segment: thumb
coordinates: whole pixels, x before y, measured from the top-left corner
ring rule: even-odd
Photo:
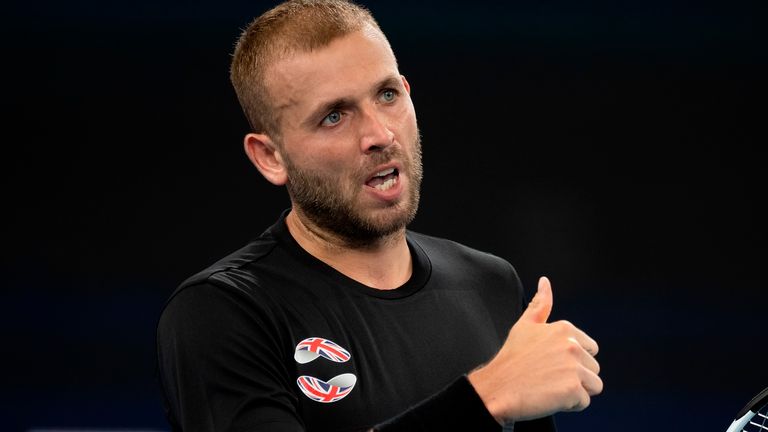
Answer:
[[[550,282],[547,277],[542,277],[539,279],[537,292],[525,310],[521,318],[533,323],[546,323],[549,317],[553,304],[553,297]]]

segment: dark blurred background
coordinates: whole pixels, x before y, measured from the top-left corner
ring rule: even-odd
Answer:
[[[766,1],[675,2],[654,1],[366,2],[387,34],[412,89],[423,137],[425,165],[422,206],[412,229],[454,239],[509,259],[531,293],[540,274],[550,276],[555,293],[554,319],[569,319],[599,340],[605,390],[585,412],[558,415],[561,431],[724,430],[741,407],[768,383],[766,332],[766,177],[764,152],[766,121]],[[0,427],[5,432],[38,429],[116,429],[167,430],[155,378],[154,329],[163,302],[178,283],[263,231],[289,203],[283,190],[269,185],[248,162],[240,145],[248,127],[228,81],[229,56],[240,30],[273,2],[83,1],[69,2],[21,2],[2,7],[3,144],[2,305]]]

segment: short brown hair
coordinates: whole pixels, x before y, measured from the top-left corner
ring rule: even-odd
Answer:
[[[276,116],[265,80],[266,71],[276,60],[298,52],[306,52],[326,46],[334,39],[361,30],[367,23],[380,31],[378,24],[367,9],[350,1],[342,0],[289,0],[269,10],[252,21],[241,34],[237,42],[231,63],[230,78],[244,112],[254,132],[274,134],[279,134]]]

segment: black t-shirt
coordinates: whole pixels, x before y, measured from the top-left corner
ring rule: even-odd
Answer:
[[[288,233],[283,214],[277,223],[241,249],[181,284],[169,299],[158,323],[158,364],[168,420],[175,431],[359,431],[378,425],[383,430],[439,430],[439,425],[471,425],[471,430],[501,430],[466,379],[465,374],[494,356],[523,307],[523,289],[514,268],[503,259],[453,242],[407,231],[407,241],[413,261],[413,273],[409,281],[395,290],[376,290],[352,280],[304,251]],[[555,430],[551,417],[538,422],[519,422],[514,430]]]

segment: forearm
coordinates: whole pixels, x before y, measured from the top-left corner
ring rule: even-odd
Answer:
[[[397,416],[374,427],[371,431],[380,432],[450,430],[498,431],[502,429],[500,425],[490,414],[470,383],[465,376],[461,376],[437,393]]]
[[[466,376],[461,376],[436,394],[397,416],[375,426],[369,432],[429,431],[458,430],[468,430],[480,432],[500,431],[505,430],[492,416]],[[540,419],[515,423],[514,432],[556,432],[556,427],[552,415]]]

